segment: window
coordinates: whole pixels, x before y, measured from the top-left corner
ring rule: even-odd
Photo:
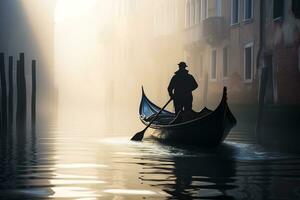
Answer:
[[[235,24],[239,23],[239,0],[232,0],[231,3],[231,24]]]
[[[195,23],[198,24],[201,22],[201,0],[196,0],[195,4],[196,2],[195,9],[195,16],[196,20],[195,18]]]
[[[292,3],[292,10],[296,18],[300,18],[300,1],[298,0],[293,0]]]
[[[214,4],[215,4],[214,0],[207,0],[206,7],[206,18],[214,16],[215,11],[215,7]]]
[[[195,23],[195,0],[191,0],[190,9],[190,26],[193,26]]]
[[[190,26],[190,1],[188,0],[186,0],[186,9],[185,18],[185,22],[186,28],[189,28]]]
[[[274,20],[281,19],[283,17],[284,5],[284,1],[282,0],[273,0],[273,18]]]
[[[225,47],[223,49],[223,78],[227,78],[228,76],[228,49],[229,48]]]
[[[253,43],[252,43],[245,45],[244,54],[244,78],[245,82],[252,82],[253,70]]]
[[[201,8],[203,12],[202,13],[202,20],[206,19],[207,17],[207,0],[201,0]]]
[[[211,80],[216,80],[216,60],[217,62],[216,58],[217,54],[216,50],[213,50],[211,56],[211,77],[210,75]]]
[[[246,21],[251,19],[252,17],[253,5],[253,1],[251,0],[244,0],[244,20]]]
[[[222,16],[222,0],[216,0],[216,16]]]
[[[195,23],[195,0],[191,0],[190,7],[190,26],[193,26]]]
[[[210,0],[208,1],[207,2],[207,17],[221,16],[221,9],[222,1],[220,0]]]

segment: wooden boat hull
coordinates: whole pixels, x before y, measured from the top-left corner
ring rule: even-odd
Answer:
[[[163,142],[173,143],[188,144],[206,146],[215,146],[221,143],[227,136],[232,128],[236,124],[236,120],[229,108],[227,104],[227,96],[226,87],[224,87],[222,99],[218,107],[213,111],[205,108],[197,114],[200,116],[192,120],[176,124],[161,124],[159,120],[151,125],[150,128],[154,129],[151,134],[155,138]],[[140,118],[142,122],[147,126],[149,122],[149,109],[154,115],[158,110],[160,108],[147,99],[143,91],[143,97],[140,106]],[[162,113],[162,117],[168,118],[175,117],[175,114],[167,111]]]

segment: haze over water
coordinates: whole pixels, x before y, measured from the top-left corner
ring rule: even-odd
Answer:
[[[100,132],[96,129],[87,129],[83,121],[77,121],[71,125],[61,125],[58,120],[51,120],[37,128],[36,134],[27,133],[27,138],[13,138],[5,145],[1,143],[0,166],[1,173],[0,190],[0,199],[7,199],[142,199],[279,199],[300,199],[300,157],[292,154],[279,153],[272,150],[267,150],[255,144],[253,140],[245,133],[232,132],[224,144],[216,149],[202,149],[194,147],[170,146],[161,144],[151,139],[147,139],[141,143],[131,142],[130,137],[134,134],[128,131],[127,134]]]
[[[115,58],[126,58],[126,54],[119,49],[132,45],[114,42],[111,51],[117,51],[115,56],[105,48],[113,36],[123,41],[130,35],[120,22],[117,30],[112,30],[113,17],[110,12],[113,8],[113,1],[79,0],[59,0],[56,6],[54,33],[55,80],[58,91],[57,108],[53,109],[56,115],[47,119],[38,118],[36,132],[17,129],[19,133],[8,133],[7,138],[0,138],[0,199],[38,200],[43,199],[70,199],[85,200],[108,199],[120,200],[131,199],[168,199],[172,200],[207,199],[262,199],[300,199],[300,155],[295,153],[283,153],[276,149],[267,149],[255,143],[254,132],[238,132],[233,130],[223,144],[215,149],[203,149],[191,146],[175,146],[165,145],[148,138],[141,143],[131,142],[130,138],[144,127],[137,117],[138,106],[142,84],[150,99],[161,106],[168,100],[167,87],[169,79],[177,68],[176,64],[181,58],[173,56],[175,52],[170,52],[169,59],[175,64],[162,68],[154,65],[148,51],[151,41],[143,41],[146,31],[137,34],[138,54],[135,58],[135,65],[131,65],[132,60],[127,60],[127,65]],[[22,3],[30,24],[39,24],[33,31],[43,43],[44,23],[36,23],[41,20],[32,9],[36,2],[23,0]],[[199,111],[204,106],[199,103],[202,98],[198,93],[195,97],[195,110]],[[144,30],[150,22],[145,18],[136,20],[146,26],[137,27],[139,31]],[[46,57],[50,48],[46,47],[41,48],[42,54]],[[196,70],[191,67],[190,73],[196,74]],[[158,56],[164,62],[165,56]],[[229,95],[228,102],[232,101]]]

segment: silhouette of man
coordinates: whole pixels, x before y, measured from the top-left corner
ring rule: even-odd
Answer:
[[[177,65],[179,66],[179,70],[176,71],[170,82],[168,87],[168,91],[170,96],[173,100],[175,109],[175,113],[177,114],[181,111],[191,111],[192,109],[192,103],[193,99],[192,92],[194,90],[198,87],[198,85],[193,76],[187,72],[189,71],[184,68],[188,67],[185,62],[181,62]]]

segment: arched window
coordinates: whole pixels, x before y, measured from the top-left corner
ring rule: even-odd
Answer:
[[[186,9],[185,18],[185,24],[186,28],[189,28],[190,26],[190,0],[186,0],[186,7],[185,11]]]

